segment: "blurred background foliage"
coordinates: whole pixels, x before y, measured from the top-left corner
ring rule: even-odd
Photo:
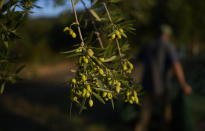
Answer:
[[[75,68],[74,59],[68,59],[58,53],[75,48],[72,46],[79,42],[63,32],[64,27],[70,25],[74,20],[73,13],[71,9],[70,1],[64,0],[28,0],[33,2],[34,8],[43,8],[52,3],[53,8],[66,6],[68,8],[59,14],[51,17],[39,16],[31,17],[36,11],[31,9],[30,15],[25,15],[25,20],[18,29],[16,33],[22,37],[14,41],[10,40],[12,54],[17,61],[16,56],[19,56],[17,64],[27,64],[22,74],[25,80],[25,83],[12,86],[6,90],[6,95],[0,96],[1,117],[0,122],[7,123],[0,128],[4,129],[13,128],[5,125],[12,119],[14,124],[16,122],[14,118],[18,118],[29,124],[28,129],[36,124],[39,125],[39,129],[50,130],[64,130],[68,129],[79,130],[83,128],[86,130],[96,130],[97,127],[101,131],[130,129],[130,125],[126,123],[129,120],[133,120],[131,115],[129,119],[127,116],[133,111],[134,116],[138,113],[132,107],[127,106],[121,113],[121,109],[126,107],[119,107],[119,111],[113,112],[107,105],[103,107],[99,104],[91,111],[81,117],[75,116],[71,122],[66,116],[68,113],[67,109],[68,101],[67,85],[63,84],[74,75],[69,69]],[[135,28],[134,32],[128,34],[128,41],[131,46],[129,50],[132,57],[135,57],[139,50],[141,45],[156,36],[158,27],[162,24],[168,24],[172,26],[173,30],[172,42],[177,46],[188,82],[190,83],[194,90],[194,94],[189,97],[189,104],[196,124],[199,131],[205,123],[205,103],[204,99],[205,95],[205,60],[204,46],[205,38],[205,19],[204,15],[205,9],[205,0],[146,0],[110,0],[115,3],[107,6],[113,11],[112,16],[117,18],[119,14],[124,17],[124,21],[132,22]],[[84,26],[89,16],[85,11],[83,6],[78,11],[78,15],[81,19],[82,26]],[[93,31],[91,25],[87,25],[87,28],[83,28],[83,35],[89,34]],[[137,80],[142,69],[137,67],[134,76]],[[118,115],[119,120],[111,119],[105,116],[111,116],[114,118]],[[119,127],[118,124],[121,119],[125,124]],[[24,11],[25,4],[22,4],[19,10]],[[0,21],[2,27],[2,15],[6,14],[1,12]],[[44,2],[44,5],[38,5],[38,1]],[[103,9],[95,9],[98,14]],[[90,0],[84,0],[89,6]],[[1,38],[1,46],[4,46]],[[66,66],[60,64],[66,62]],[[39,119],[36,114],[42,116]],[[119,116],[119,112],[124,115]],[[20,125],[16,125],[12,127],[17,127]],[[0,27],[0,31],[4,28]],[[30,121],[34,122],[31,125]],[[27,0],[20,0],[23,2]],[[7,3],[9,0],[5,0]],[[101,112],[107,112],[106,114]],[[57,121],[62,120],[62,122]],[[50,126],[52,122],[52,127]],[[72,126],[72,124],[77,126]]]
[[[1,86],[0,90],[0,94],[2,94],[4,90],[7,83],[15,83],[17,79],[19,79],[18,73],[23,69],[23,66],[17,67],[14,63],[17,61],[18,57],[14,52],[13,47],[14,47],[12,42],[13,42],[17,39],[21,38],[22,37],[18,35],[17,30],[24,22],[28,15],[29,11],[33,6],[32,1],[30,0],[12,0],[10,1],[6,0],[1,0],[0,3],[0,86]],[[16,8],[22,9],[17,11]]]

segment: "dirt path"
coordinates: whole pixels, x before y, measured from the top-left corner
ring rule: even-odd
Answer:
[[[22,71],[20,75],[22,76],[25,81],[33,81],[38,82],[42,81],[42,83],[47,83],[54,84],[63,83],[69,81],[75,74],[71,72],[71,69],[76,69],[77,67],[75,63],[73,62],[61,62],[63,63],[47,64],[43,64],[27,65],[26,68]]]

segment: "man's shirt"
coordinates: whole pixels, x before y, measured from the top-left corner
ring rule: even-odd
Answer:
[[[144,71],[142,84],[145,90],[156,95],[159,95],[163,93],[167,92],[168,75],[168,71],[172,66],[173,63],[178,61],[178,58],[176,50],[174,46],[169,42],[161,38],[156,38],[158,39],[153,40],[146,44],[144,44],[139,54],[139,58],[140,60],[144,65]]]

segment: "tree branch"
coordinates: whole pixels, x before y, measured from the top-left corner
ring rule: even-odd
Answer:
[[[75,8],[74,1],[72,0],[71,1],[74,13],[77,26],[79,35],[81,40],[81,46],[84,47],[85,43],[82,35],[79,23],[77,13]]]
[[[115,31],[115,26],[113,22],[110,14],[106,4],[107,3],[103,2],[103,5],[106,11],[109,21],[110,21],[113,28],[113,31]],[[115,39],[118,50],[120,57],[121,59],[122,57],[121,51],[118,39],[117,38]]]

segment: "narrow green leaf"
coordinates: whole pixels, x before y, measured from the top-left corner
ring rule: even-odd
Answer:
[[[78,72],[74,69],[69,70],[73,73],[74,73]]]
[[[84,63],[83,67],[85,71],[86,69],[87,71],[88,64]]]
[[[122,35],[126,38],[127,38],[127,36],[123,31]]]
[[[16,75],[17,74],[22,71],[22,69],[26,66],[24,65],[20,66],[16,71]]]
[[[95,90],[108,92],[112,93],[112,91],[102,88],[94,88]]]
[[[6,82],[2,83],[1,87],[0,94],[3,94],[5,87],[5,83]]]
[[[114,102],[112,98],[111,101],[111,102],[113,110],[114,110]]]
[[[74,5],[76,5],[79,1],[80,0],[75,0]]]
[[[71,121],[72,109],[72,105],[73,103],[71,101],[70,105],[69,114],[70,119]]]
[[[97,0],[92,0],[93,5],[97,3],[99,1]]]
[[[7,60],[0,60],[0,63],[7,63],[9,61]]]
[[[102,2],[101,0],[96,0],[92,5],[92,9],[100,8],[102,5],[101,1]]]
[[[2,8],[5,0],[1,0],[0,3],[0,10]]]
[[[79,54],[71,54],[66,56],[66,58],[76,57],[77,56],[82,55],[78,53]]]
[[[85,108],[86,98],[84,98],[81,104],[80,110],[79,113],[80,115],[82,112]]]
[[[94,92],[93,93],[93,94],[98,100],[104,104],[105,104],[105,102],[102,97]]]
[[[1,35],[3,42],[5,38],[5,35],[3,33],[2,36]]]
[[[121,0],[110,0],[111,3],[116,3],[121,2]]]
[[[72,50],[63,52],[59,52],[62,54],[67,54],[75,52],[76,49]]]
[[[115,31],[114,31],[110,33],[109,32],[108,37],[111,37],[114,33],[115,35]]]
[[[4,45],[5,45],[7,49],[8,47],[8,41],[4,41]]]
[[[89,10],[91,14],[95,17],[97,21],[101,21],[101,20],[97,13],[92,9]]]
[[[97,79],[97,83],[99,83],[100,87],[100,88],[104,88],[104,86],[101,80]]]
[[[112,56],[112,57],[105,59],[104,62],[110,62],[115,60],[117,56]]]

